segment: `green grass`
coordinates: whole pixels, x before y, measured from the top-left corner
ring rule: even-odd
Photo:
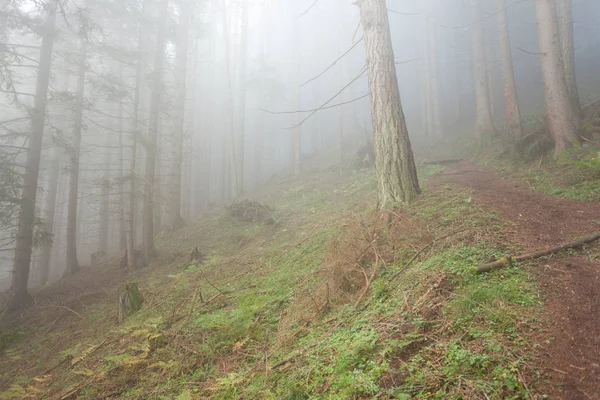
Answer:
[[[209,216],[159,239],[160,260],[136,278],[145,300],[142,309],[119,326],[114,321],[115,305],[111,300],[89,306],[75,329],[71,340],[60,340],[60,331],[31,348],[8,343],[11,357],[32,358],[31,350],[52,347],[51,361],[6,380],[0,399],[62,395],[72,389],[85,399],[113,393],[124,399],[189,399],[201,396],[217,399],[326,399],[381,398],[458,399],[485,395],[491,399],[526,398],[528,393],[522,378],[532,354],[524,329],[534,327],[539,303],[535,281],[519,266],[485,275],[475,274],[475,265],[503,255],[505,250],[494,243],[494,233],[503,228],[496,214],[481,209],[467,193],[450,188],[439,193],[425,192],[418,201],[398,212],[437,237],[448,236],[430,247],[406,270],[406,264],[419,250],[410,241],[394,243],[394,261],[389,259],[356,309],[349,302],[331,305],[316,313],[331,241],[352,230],[352,221],[368,221],[374,210],[375,188],[372,171],[359,171],[343,177],[326,175],[327,182],[294,182],[259,199],[274,207],[275,225],[241,223],[224,214]],[[202,267],[188,264],[188,250],[199,245],[210,257]],[[438,166],[419,170],[423,181],[440,171]],[[44,370],[65,360],[49,377],[34,381]],[[391,240],[393,232],[382,229],[379,240]],[[308,318],[288,319],[292,313],[303,311]],[[389,279],[403,269],[396,280]]]

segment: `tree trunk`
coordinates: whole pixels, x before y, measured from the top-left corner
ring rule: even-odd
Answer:
[[[182,179],[183,157],[183,147],[185,124],[186,88],[187,59],[188,47],[188,29],[189,19],[191,12],[190,1],[185,1],[180,11],[180,19],[178,27],[178,37],[176,59],[175,64],[176,96],[174,105],[176,113],[173,142],[173,153],[171,162],[170,183],[169,222],[170,227],[174,229],[179,228],[183,222],[181,210]]]
[[[248,25],[249,21],[248,0],[242,0],[241,8],[241,35],[239,69],[239,86],[238,95],[239,99],[237,117],[238,125],[236,139],[236,158],[237,194],[241,195],[244,191],[245,134],[246,119],[247,75],[248,41]]]
[[[109,227],[110,211],[109,213],[110,193],[110,180],[111,178],[110,173],[111,159],[110,140],[108,135],[106,135],[106,145],[105,150],[106,152],[104,162],[104,175],[102,180],[101,195],[101,206],[99,214],[99,230],[98,251],[108,254]]]
[[[126,207],[124,188],[125,173],[124,158],[124,123],[123,116],[124,106],[122,98],[121,98],[118,105],[119,109],[118,113],[119,125],[119,137],[118,141],[119,145],[119,181],[118,188],[119,192],[118,199],[118,217],[117,215],[119,226],[119,250],[122,251],[126,249],[126,238],[125,215],[125,205]],[[123,77],[123,67],[121,64],[120,69],[120,82],[124,82]]]
[[[17,235],[10,296],[7,306],[10,311],[30,304],[33,300],[28,291],[28,282],[33,246],[36,198],[45,119],[46,104],[50,75],[53,46],[55,34],[56,11],[57,1],[51,1],[43,28],[43,34],[37,78],[34,106],[31,112],[31,134],[29,138],[29,146],[27,150],[26,167],[23,179],[23,188],[21,196],[21,206],[19,214]]]
[[[574,145],[579,145],[578,133],[580,126],[580,121],[576,112],[573,107],[570,99],[561,56],[556,17],[556,10],[554,0],[534,0],[538,28],[539,44],[548,120],[550,133],[555,141],[555,155]]]
[[[68,214],[67,221],[67,238],[66,249],[67,265],[65,275],[71,275],[77,272],[80,267],[77,254],[77,225],[78,203],[78,193],[80,158],[80,153],[82,130],[83,103],[84,99],[86,70],[87,46],[87,41],[84,32],[80,32],[80,49],[78,63],[78,79],[75,103],[75,117],[71,153],[71,159],[69,185]]]
[[[442,136],[442,129],[440,115],[440,97],[437,62],[437,50],[435,26],[430,16],[425,24],[426,29],[424,50],[426,55],[427,72],[426,75],[428,100],[429,110],[428,115],[430,116],[429,123],[429,140],[434,141]],[[428,0],[428,16],[433,15],[434,5],[434,0]]]
[[[60,175],[60,163],[59,150],[55,146],[52,161],[49,166],[50,172],[50,178],[48,184],[48,192],[45,207],[44,217],[47,231],[54,234],[54,230],[56,203],[58,191],[58,186]],[[40,285],[45,285],[48,281],[51,262],[52,247],[57,243],[51,244],[50,243],[44,245],[41,252],[40,275]]]
[[[379,209],[387,209],[412,200],[420,193],[414,158],[402,108],[395,67],[395,60],[393,51],[386,5],[386,0],[358,0],[356,4],[360,7],[361,21],[366,52],[372,115],[378,190]]]
[[[297,18],[293,18],[293,45],[295,73],[296,78],[295,82],[294,99],[296,109],[300,110],[301,104],[301,90],[300,85],[301,61],[299,41],[299,35]],[[298,125],[293,132],[294,169],[294,176],[300,176],[302,169],[302,125]],[[264,142],[263,126],[264,121],[261,113],[260,119],[259,132],[261,140],[257,146],[260,146],[257,155],[259,168],[258,179],[260,179],[260,172],[261,154],[263,150]],[[265,47],[267,36],[263,30],[261,38],[261,59],[266,60]],[[301,119],[300,115],[296,113],[296,124],[300,123]]]
[[[522,136],[523,134],[520,112],[516,88],[509,30],[508,19],[506,8],[506,0],[498,0],[498,5],[500,9],[498,16],[500,42],[501,62],[503,75],[504,95],[508,130],[509,135],[513,142]]]
[[[485,41],[483,31],[483,14],[481,4],[481,0],[473,0],[473,4],[475,11],[475,18],[478,22],[473,25],[472,32],[472,41],[474,62],[475,74],[476,110],[476,136],[479,141],[485,135],[490,135],[495,133],[495,129],[492,118],[490,94],[488,80]]]
[[[225,138],[225,161],[226,167],[224,168],[225,176],[223,182],[229,182],[229,187],[224,183],[224,200],[226,201],[231,198],[236,198],[239,193],[237,191],[238,187],[238,183],[236,155],[236,147],[233,120],[234,115],[233,108],[234,106],[233,101],[232,84],[230,64],[231,51],[230,46],[230,26],[227,19],[227,11],[228,9],[226,0],[222,0],[222,10],[221,10],[223,29],[225,53],[224,67],[226,82],[225,94],[226,96],[227,109],[226,118],[227,130]]]
[[[574,41],[572,6],[572,0],[556,0],[558,27],[558,32],[561,49],[561,56],[564,68],[567,87],[573,108],[578,115],[581,115],[581,108],[576,79],[575,66]]]
[[[153,86],[150,110],[150,117],[146,150],[146,172],[144,192],[143,228],[144,256],[146,262],[150,262],[155,256],[156,252],[154,242],[154,211],[155,177],[157,146],[161,97],[163,88],[163,77],[164,57],[166,34],[166,26],[168,15],[168,0],[162,0],[156,40],[153,79]]]

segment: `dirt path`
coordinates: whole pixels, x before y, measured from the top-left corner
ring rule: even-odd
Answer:
[[[541,349],[542,361],[540,371],[548,381],[539,388],[553,399],[600,399],[600,261],[591,259],[584,255],[561,256],[539,261],[536,273],[545,296],[544,315],[545,332],[536,339]],[[464,161],[446,167],[444,171],[432,180],[433,188],[441,190],[446,186],[471,190],[474,201],[489,211],[494,210],[500,213],[504,220],[514,224],[514,230],[509,238],[511,245],[527,252],[552,246],[600,230],[600,204],[565,200],[530,191],[512,183],[502,180],[496,172]]]

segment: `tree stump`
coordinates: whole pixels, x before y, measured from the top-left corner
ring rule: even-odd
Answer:
[[[132,315],[140,309],[143,303],[143,298],[141,293],[136,282],[131,282],[126,284],[120,292],[119,297],[119,302],[118,313],[119,323],[121,323],[128,317]]]

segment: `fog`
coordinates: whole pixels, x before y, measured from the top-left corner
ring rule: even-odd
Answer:
[[[272,180],[336,166],[352,160],[359,149],[373,141],[372,119],[365,51],[359,9],[351,0],[224,0],[218,1],[92,0],[60,1],[0,0],[0,291],[8,290],[11,283],[27,151],[35,124],[33,111],[44,67],[48,67],[48,93],[40,99],[46,103],[35,212],[35,238],[28,285],[35,288],[71,273],[67,248],[69,214],[75,212],[72,230],[77,265],[85,269],[126,253],[129,235],[134,248],[143,248],[146,228],[154,235],[176,228],[215,208],[257,190]],[[440,151],[476,138],[476,94],[473,28],[482,26],[487,79],[493,121],[499,133],[506,129],[506,109],[497,16],[505,9],[507,13],[517,93],[523,122],[546,113],[534,1],[508,0],[504,9],[499,1],[481,0],[481,12],[464,0],[388,0],[387,5],[400,94],[408,131],[418,160],[440,156]],[[582,105],[600,93],[600,3],[594,0],[574,0],[573,23],[576,76]],[[49,67],[41,57],[49,39],[53,41]],[[76,204],[68,203],[75,169]],[[147,165],[156,139],[155,169]],[[152,225],[145,222],[145,207],[151,207]],[[77,149],[78,131],[82,142]]]

